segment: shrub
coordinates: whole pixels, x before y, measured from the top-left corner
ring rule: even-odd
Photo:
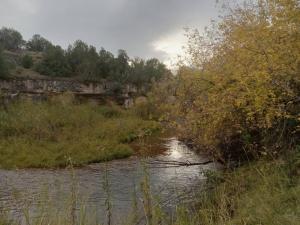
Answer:
[[[7,76],[8,74],[8,66],[6,61],[4,57],[3,56],[1,48],[0,50],[0,78],[3,78]]]
[[[33,65],[33,60],[31,56],[27,54],[23,56],[22,61],[22,66],[27,69],[31,68]]]
[[[179,102],[177,110],[180,118],[178,125],[184,136],[193,140],[201,149],[205,149],[211,154],[220,159],[238,158],[245,159],[254,158],[266,155],[275,156],[280,152],[280,147],[289,144],[295,144],[299,139],[299,111],[300,69],[299,65],[300,55],[300,33],[298,28],[300,24],[300,8],[296,1],[274,0],[270,1],[255,1],[251,4],[231,10],[229,14],[224,16],[222,21],[213,25],[211,30],[208,29],[207,34],[203,36],[197,31],[190,31],[188,50],[191,54],[191,61],[194,68],[190,69],[184,68],[179,71],[177,95]]]

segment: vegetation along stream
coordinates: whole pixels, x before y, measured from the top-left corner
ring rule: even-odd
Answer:
[[[65,213],[72,204],[72,198],[76,200],[76,215],[87,213],[86,217],[95,218],[101,222],[106,221],[108,217],[107,207],[109,198],[111,206],[111,218],[114,223],[120,223],[126,216],[130,214],[134,207],[133,203],[136,202],[140,217],[143,215],[142,184],[147,176],[149,179],[149,186],[153,197],[160,195],[158,200],[161,206],[171,214],[175,206],[182,202],[191,200],[194,194],[193,189],[195,187],[205,179],[203,172],[206,170],[215,170],[218,166],[212,162],[206,165],[183,166],[171,165],[159,162],[184,162],[191,163],[208,161],[205,157],[198,155],[192,151],[185,145],[175,138],[163,139],[165,151],[161,154],[145,159],[138,157],[133,157],[126,159],[110,161],[111,162],[94,164],[80,168],[69,169],[53,169],[49,170],[41,169],[0,170],[0,204],[21,221],[26,219],[26,215],[37,219],[43,215],[43,210],[51,210],[41,207],[42,205],[55,206],[56,211],[52,213]]]
[[[300,220],[300,0],[176,1],[99,1],[79,1],[57,1],[0,1],[0,32],[0,225],[255,225],[298,225]],[[58,30],[44,22],[50,21],[56,25],[59,19]],[[28,39],[24,40],[23,35],[12,27],[20,29]],[[80,40],[67,42],[82,37],[91,43]],[[184,140],[195,152],[178,140]],[[49,39],[32,31],[48,35]],[[185,28],[180,34],[180,26]]]

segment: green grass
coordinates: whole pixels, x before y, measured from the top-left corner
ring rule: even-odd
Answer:
[[[300,187],[299,183],[300,167],[300,152],[295,153],[287,159],[282,160],[253,162],[247,165],[230,172],[220,175],[210,175],[208,180],[212,182],[208,185],[211,187],[208,191],[202,192],[197,200],[197,210],[192,213],[184,207],[179,210],[176,224],[181,225],[262,225],[293,225],[300,224]]]
[[[74,104],[71,96],[56,97],[46,102],[21,101],[10,105],[5,109],[0,109],[0,168],[18,168],[39,167],[43,168],[56,167],[63,167],[68,165],[70,158],[75,166],[85,165],[85,164],[127,157],[134,153],[129,144],[132,141],[137,138],[152,134],[159,130],[159,126],[157,122],[143,120],[135,115],[116,106],[98,106],[90,104]]]
[[[0,214],[0,225],[11,225],[12,223],[12,222],[7,220],[7,219],[4,218],[4,215],[2,218]]]

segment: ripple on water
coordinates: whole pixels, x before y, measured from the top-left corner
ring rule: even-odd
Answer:
[[[0,170],[0,207],[4,207],[12,212],[15,217],[22,217],[22,208],[28,207],[33,215],[39,211],[39,204],[53,205],[55,209],[63,211],[70,202],[72,185],[75,183],[76,194],[79,201],[84,203],[78,203],[78,209],[80,204],[84,204],[88,212],[92,212],[98,221],[105,221],[105,205],[106,195],[103,189],[104,177],[105,171],[107,171],[110,187],[113,208],[114,222],[116,223],[131,212],[133,196],[134,191],[136,188],[138,200],[141,197],[140,184],[144,177],[145,165],[149,174],[150,184],[153,195],[159,194],[160,200],[167,209],[171,210],[178,201],[182,201],[186,196],[190,196],[194,189],[198,188],[204,178],[203,171],[208,169],[215,170],[215,164],[210,164],[202,166],[178,167],[155,166],[155,165],[142,162],[139,158],[134,157],[132,158],[112,161],[105,163],[94,164],[81,168],[74,169],[73,173],[67,169],[51,170],[37,169],[15,170]],[[192,151],[185,145],[175,138],[165,139],[165,144],[166,150],[163,154],[145,159],[146,162],[158,160],[188,162],[199,162],[207,160],[204,157],[197,154]]]

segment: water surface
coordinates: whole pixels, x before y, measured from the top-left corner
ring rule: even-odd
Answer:
[[[106,204],[106,200],[110,197],[112,205],[112,217],[114,224],[120,224],[128,214],[132,213],[133,205],[133,199],[137,201],[140,212],[142,215],[142,197],[141,184],[145,179],[145,173],[149,174],[149,178],[150,188],[154,199],[160,202],[164,209],[171,213],[176,205],[192,198],[195,191],[199,191],[204,179],[203,171],[208,170],[215,170],[217,166],[213,163],[206,165],[201,165],[185,167],[174,167],[171,165],[155,164],[156,160],[188,162],[200,162],[207,161],[206,158],[191,151],[187,146],[180,142],[175,138],[163,140],[166,151],[162,154],[144,159],[136,157],[104,163],[94,164],[82,168],[68,169],[57,169],[53,170],[37,169],[11,170],[0,170],[0,207],[9,211],[14,218],[20,221],[24,221],[24,213],[29,212],[32,217],[38,217],[46,204],[50,209],[56,209],[58,214],[69,210],[70,205],[73,205],[77,212],[77,216],[85,210],[88,218],[95,218],[100,222],[105,222],[107,217]],[[74,205],[74,196],[76,196],[76,208]],[[109,188],[104,188],[107,183]]]

